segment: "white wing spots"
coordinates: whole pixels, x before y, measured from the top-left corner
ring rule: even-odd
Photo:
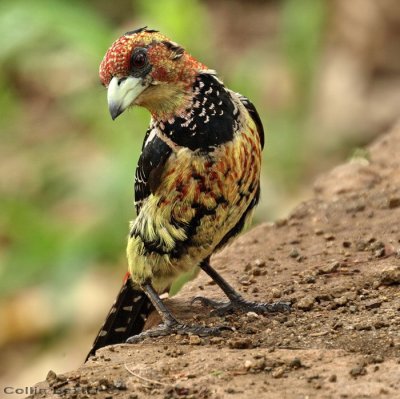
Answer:
[[[204,117],[206,114],[206,109],[204,108],[202,108],[202,110],[200,114],[199,113],[199,117]]]
[[[152,129],[145,143],[145,147],[147,145],[153,140],[156,135],[156,129]]]
[[[239,110],[235,101],[232,101],[232,102],[234,106],[233,115],[236,116],[239,112]]]
[[[212,102],[209,108],[209,109],[211,112],[211,116],[215,116],[216,114],[215,104],[213,103]]]
[[[141,183],[142,183],[146,180],[144,175],[143,172],[142,168],[138,168],[138,172],[136,176],[136,182]]]
[[[188,119],[183,123],[182,122],[181,127],[186,128],[189,126],[192,120],[193,119]]]
[[[204,123],[208,123],[210,119],[208,115],[207,115],[204,121]]]

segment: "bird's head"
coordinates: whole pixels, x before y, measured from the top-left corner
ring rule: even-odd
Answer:
[[[102,84],[109,89],[107,94],[109,110],[113,120],[131,105],[139,105],[147,108],[155,117],[166,118],[183,112],[191,98],[191,89],[198,73],[207,68],[191,56],[181,47],[157,31],[142,28],[137,30],[126,33],[114,42],[103,58],[100,66],[99,73]]]

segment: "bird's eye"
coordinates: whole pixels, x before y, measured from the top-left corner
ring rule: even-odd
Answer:
[[[140,69],[144,67],[146,65],[147,61],[147,56],[145,52],[146,51],[140,50],[139,51],[135,51],[132,55],[131,62],[131,66],[134,68]]]

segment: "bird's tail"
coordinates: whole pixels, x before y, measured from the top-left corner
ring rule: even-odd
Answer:
[[[125,276],[123,284],[114,303],[109,312],[103,325],[100,329],[95,339],[91,349],[86,358],[85,363],[90,356],[95,354],[96,350],[105,346],[125,342],[128,337],[141,333],[147,317],[153,309],[152,304],[143,291],[137,290],[133,288],[129,272]]]

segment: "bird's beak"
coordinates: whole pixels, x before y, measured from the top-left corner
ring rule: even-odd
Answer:
[[[147,86],[143,84],[143,80],[141,78],[137,78],[131,76],[127,77],[120,78],[116,77],[113,77],[110,82],[108,88],[107,96],[108,104],[109,111],[113,120],[114,120],[129,107],[146,88]]]

